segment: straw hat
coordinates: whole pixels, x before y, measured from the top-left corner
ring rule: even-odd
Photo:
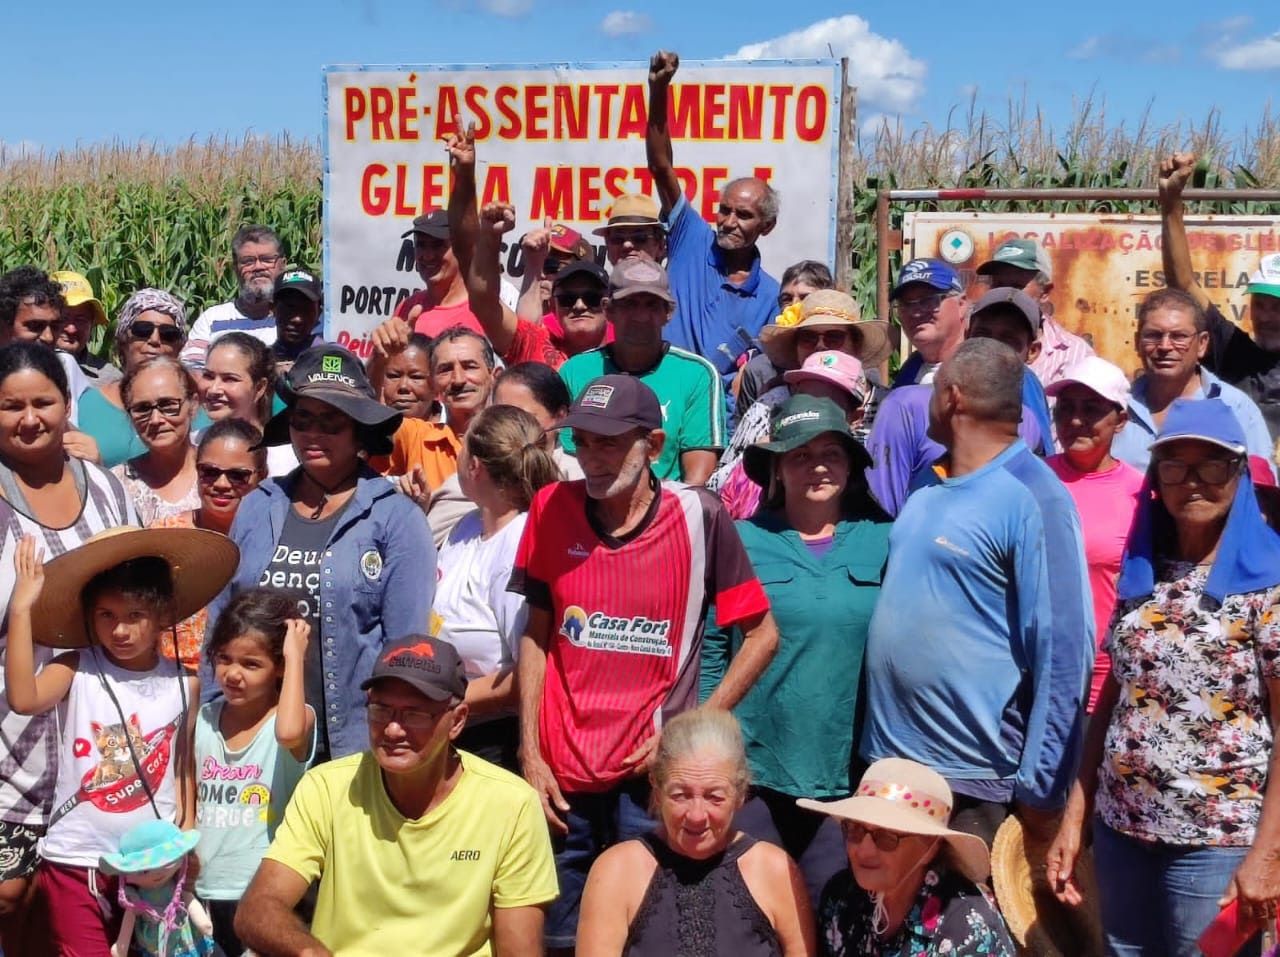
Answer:
[[[1103,934],[1098,909],[1098,893],[1091,852],[1082,848],[1075,869],[1075,879],[1085,900],[1079,907],[1072,907],[1057,900],[1048,883],[1045,863],[1050,842],[1030,836],[1017,816],[1011,814],[996,832],[992,854],[992,883],[998,903],[1011,933],[1026,952],[1047,957],[1090,957],[1104,954]]]
[[[858,306],[849,294],[833,289],[812,292],[802,301],[800,322],[792,325],[783,325],[775,322],[762,328],[759,336],[762,348],[774,365],[782,369],[795,369],[799,364],[795,342],[797,333],[804,329],[852,327],[856,341],[853,353],[864,366],[876,366],[887,358],[891,349],[888,323],[880,320],[862,320]]]
[[[80,592],[93,577],[125,561],[145,557],[160,557],[170,565],[174,591],[174,621],[181,621],[205,607],[223,588],[237,569],[240,549],[224,535],[203,529],[119,527],[100,532],[77,547],[49,561],[45,567],[45,585],[32,610],[34,641],[53,648],[79,648],[89,644]]]
[[[986,844],[980,837],[950,829],[948,825],[953,805],[951,790],[943,777],[924,765],[906,759],[890,758],[877,761],[868,767],[852,797],[833,802],[798,799],[797,806],[844,820],[854,821],[896,832],[942,838],[949,846],[955,868],[975,884],[985,882],[990,872],[990,858]]]

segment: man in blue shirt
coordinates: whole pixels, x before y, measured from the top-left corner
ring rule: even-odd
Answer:
[[[721,191],[714,230],[689,206],[674,168],[672,144],[667,122],[668,91],[679,62],[678,54],[661,50],[652,57],[649,78],[649,109],[646,143],[647,162],[661,201],[663,216],[668,226],[668,272],[677,307],[664,335],[674,345],[708,359],[722,376],[727,394],[739,359],[752,344],[761,327],[772,320],[778,311],[779,283],[761,268],[758,240],[773,230],[778,216],[777,194],[765,181],[749,177],[731,181]]]
[[[1094,624],[1078,513],[1060,480],[1018,437],[1024,365],[1010,348],[990,338],[966,340],[938,372],[930,408],[930,435],[947,449],[947,456],[919,476],[893,527],[881,594],[870,625],[866,654],[867,716],[860,751],[866,761],[902,756],[926,764],[945,776],[957,797],[953,826],[992,841],[996,828],[1014,805],[1025,824],[1039,835],[1052,836],[1054,813],[1064,805],[1076,769],[1084,702],[1094,654]]]
[[[1259,456],[1268,463],[1272,458],[1272,443],[1266,422],[1257,405],[1244,392],[1218,378],[1201,364],[1209,347],[1209,319],[1195,298],[1188,292],[1170,288],[1151,292],[1138,306],[1135,345],[1145,371],[1133,383],[1125,428],[1113,440],[1112,455],[1144,472],[1150,463],[1150,447],[1172,402],[1178,398],[1220,398],[1231,409],[1243,429],[1250,456]]]

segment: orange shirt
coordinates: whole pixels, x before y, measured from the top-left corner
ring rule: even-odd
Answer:
[[[457,459],[462,443],[448,425],[415,418],[406,417],[393,437],[394,446],[390,455],[370,458],[370,466],[383,475],[403,475],[412,471],[415,466],[421,466],[429,487],[434,490],[457,471]]]
[[[177,649],[184,666],[194,671],[198,671],[200,664],[208,617],[207,609],[202,608],[186,619],[176,624]],[[150,523],[147,528],[195,528],[193,511],[188,510],[176,514],[162,517]],[[166,633],[159,642],[161,654],[170,660],[174,660],[174,647],[171,633]]]

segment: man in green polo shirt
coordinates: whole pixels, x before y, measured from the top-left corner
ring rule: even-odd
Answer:
[[[615,331],[615,342],[571,357],[559,370],[575,400],[589,382],[605,374],[625,374],[637,377],[653,390],[660,402],[667,442],[653,469],[658,478],[700,485],[711,475],[725,442],[725,401],[722,383],[714,366],[706,359],[676,347],[663,339],[663,330],[673,313],[675,305],[665,269],[648,258],[632,257],[619,262],[613,269],[605,312]],[[561,440],[567,452],[573,453],[572,438],[564,434]]]

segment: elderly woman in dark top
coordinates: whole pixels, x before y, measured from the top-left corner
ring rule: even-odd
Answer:
[[[685,957],[797,957],[814,954],[813,923],[805,888],[796,866],[781,848],[754,840],[733,827],[733,818],[747,795],[748,774],[742,738],[735,719],[726,711],[702,708],[676,716],[663,729],[651,775],[658,829],[644,838],[616,844],[601,855],[591,869],[584,892],[576,949],[577,957],[668,957],[677,953]]]
[[[926,766],[905,759],[891,758],[877,761],[866,770],[852,798],[826,803],[805,799],[796,802],[803,808],[828,814],[840,821],[850,868],[833,877],[823,892],[817,926],[824,957],[971,957],[975,955],[1014,957],[1015,947],[993,899],[982,885],[990,873],[989,851],[983,839],[948,828],[953,803],[951,792],[944,778]]]

